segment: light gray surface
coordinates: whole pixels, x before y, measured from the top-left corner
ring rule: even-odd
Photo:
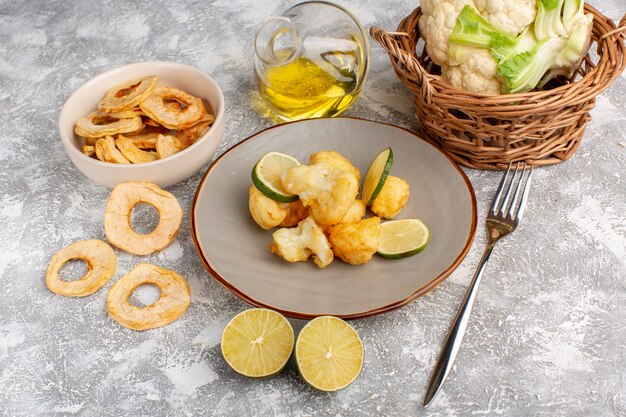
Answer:
[[[53,295],[45,287],[44,274],[48,261],[57,249],[81,238],[103,238],[102,217],[109,191],[86,180],[68,161],[57,133],[57,117],[64,101],[81,83],[115,65],[157,59],[189,63],[214,76],[223,87],[229,111],[225,141],[219,152],[272,123],[255,111],[251,47],[254,30],[265,18],[286,9],[292,2],[265,1],[125,2],[114,0],[105,2],[0,2],[0,164],[0,230],[2,234],[0,265],[0,414],[8,416],[63,415],[98,416],[121,415],[343,415],[393,415],[626,416],[626,284],[626,139],[623,126],[626,121],[626,79],[623,75],[599,100],[583,142],[573,159],[559,166],[537,170],[526,216],[518,231],[499,245],[491,259],[456,367],[435,403],[426,411],[420,406],[437,353],[486,241],[482,220],[473,248],[460,268],[436,290],[409,306],[381,316],[352,322],[364,340],[366,359],[361,377],[352,386],[335,394],[316,393],[302,382],[292,365],[275,378],[258,381],[236,376],[222,360],[219,345],[220,330],[231,317],[248,307],[209,277],[196,256],[186,215],[178,240],[162,253],[141,258],[118,251],[118,276],[142,260],[178,270],[191,282],[192,306],[180,320],[165,328],[138,333],[120,327],[108,318],[103,307],[108,286],[93,296],[77,300]],[[410,92],[397,80],[382,49],[372,43],[372,70],[362,95],[347,114],[416,128]],[[341,1],[367,25],[377,24],[391,29],[416,6],[417,1],[345,1]],[[483,219],[500,174],[467,170],[479,201],[479,219]],[[170,189],[188,212],[201,173]],[[610,17],[619,19],[625,8],[623,0],[595,1]],[[303,322],[291,321],[298,331]]]

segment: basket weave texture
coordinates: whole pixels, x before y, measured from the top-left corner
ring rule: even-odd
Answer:
[[[511,161],[522,161],[535,166],[557,164],[570,158],[579,146],[587,123],[590,119],[589,112],[595,105],[596,96],[608,87],[626,67],[624,37],[626,30],[626,14],[617,25],[590,5],[585,5],[585,11],[594,17],[590,52],[595,44],[597,56],[587,55],[579,68],[569,80],[561,80],[560,84],[550,89],[515,94],[491,95],[458,89],[444,82],[423,47],[418,55],[417,49],[420,38],[418,23],[422,13],[419,7],[401,21],[396,32],[389,32],[373,26],[369,33],[389,53],[394,70],[402,82],[410,88],[415,95],[415,105],[423,136],[444,150],[457,162],[467,167],[483,169],[505,169]]]

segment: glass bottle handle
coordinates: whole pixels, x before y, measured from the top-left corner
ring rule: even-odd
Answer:
[[[280,16],[268,20],[259,30],[256,35],[255,42],[255,52],[258,59],[262,61],[265,65],[282,65],[291,61],[300,55],[302,46],[300,35],[293,21],[286,17]]]

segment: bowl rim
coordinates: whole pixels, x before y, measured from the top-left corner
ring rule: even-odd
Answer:
[[[116,170],[136,170],[161,164],[168,163],[165,161],[174,161],[183,157],[196,147],[200,142],[207,140],[211,133],[216,131],[212,127],[224,123],[225,113],[225,100],[223,92],[216,80],[212,77],[199,69],[191,65],[170,61],[143,61],[119,66],[98,74],[85,82],[71,93],[71,94],[65,101],[61,109],[58,120],[58,126],[59,134],[63,143],[67,153],[72,153],[79,158],[83,158],[96,166],[106,167]],[[62,121],[67,118],[67,103],[78,95],[88,90],[108,76],[136,67],[140,67],[150,66],[171,67],[176,69],[194,72],[214,87],[218,94],[217,95],[219,105],[217,109],[212,109],[215,113],[215,119],[210,129],[189,147],[166,158],[138,164],[116,164],[102,161],[89,157],[79,150],[70,137],[63,132]]]

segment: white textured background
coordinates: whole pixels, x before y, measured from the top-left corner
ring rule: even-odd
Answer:
[[[259,23],[292,5],[289,1],[228,0],[183,2],[63,1],[0,1],[0,234],[0,414],[8,416],[64,415],[95,416],[127,415],[392,416],[419,415],[444,416],[498,415],[515,416],[626,416],[626,144],[626,79],[623,75],[600,97],[581,147],[570,162],[537,171],[527,214],[520,229],[497,247],[486,273],[465,341],[452,373],[436,402],[426,411],[421,404],[434,361],[485,243],[484,215],[500,174],[467,170],[479,201],[479,228],[473,248],[459,269],[434,291],[409,306],[381,316],[352,322],[364,339],[366,360],[362,374],[353,385],[335,394],[316,393],[302,382],[292,365],[276,377],[260,381],[246,379],[233,373],[221,358],[218,339],[222,328],[232,316],[248,307],[209,277],[197,258],[186,217],[178,241],[161,253],[140,259],[180,271],[192,286],[192,306],[180,320],[164,328],[143,332],[128,331],[108,318],[103,306],[108,286],[92,296],[77,300],[54,295],[45,287],[44,276],[48,261],[59,248],[82,238],[104,238],[102,219],[108,191],[83,177],[64,154],[56,126],[62,102],[82,83],[113,66],[147,60],[171,60],[194,65],[219,80],[228,103],[228,126],[220,152],[271,123],[253,109],[252,38]],[[394,123],[412,129],[417,128],[410,93],[395,77],[384,50],[372,42],[372,71],[362,94],[348,115]],[[418,1],[341,0],[368,26],[376,24],[393,30]],[[188,212],[201,173],[170,189]],[[592,1],[611,18],[618,20],[626,9],[625,0]],[[118,277],[140,260],[118,249]],[[303,323],[291,320],[298,330]]]

